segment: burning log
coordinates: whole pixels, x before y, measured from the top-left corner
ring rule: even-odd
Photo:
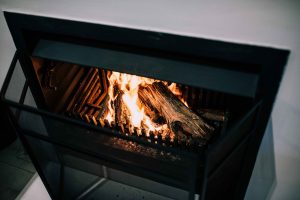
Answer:
[[[115,85],[114,90],[114,91],[117,96],[114,102],[115,118],[115,122],[116,122],[118,127],[120,127],[120,128],[124,134],[124,127],[122,119],[122,98],[123,92],[122,92],[119,90],[117,85]],[[126,121],[125,122],[126,124]]]
[[[122,116],[122,97],[123,93],[120,89],[119,91],[118,85],[114,85],[114,91],[116,98],[114,101],[115,122],[119,124],[123,124],[121,120]]]
[[[139,89],[139,97],[145,98],[141,101],[146,102],[150,102],[152,107],[156,108],[161,115],[165,118],[168,125],[172,132],[173,132],[179,137],[187,138],[185,136],[192,136],[193,138],[208,139],[214,129],[209,125],[202,120],[202,118],[197,115],[190,109],[183,104],[163,83],[159,82],[155,82],[145,87]]]
[[[144,108],[145,113],[149,116],[152,121],[156,123],[161,124],[165,123],[165,120],[158,110],[156,108],[147,97],[145,93],[141,92],[138,93],[139,101],[139,102]]]
[[[95,120],[99,122],[102,127],[104,126],[104,119],[108,112],[109,111],[108,107],[107,103],[108,105],[109,99],[107,94],[104,99],[101,103],[99,107],[98,113],[95,118],[96,118]]]
[[[124,93],[123,91],[119,89],[120,88],[116,86],[114,89],[116,93],[117,96],[114,102],[115,117],[115,121],[121,129],[123,133],[126,128],[125,127],[126,125],[128,130],[129,128],[130,122],[129,117],[130,119],[130,113],[125,103],[124,102],[122,97]],[[129,132],[133,132],[133,130],[129,130]]]

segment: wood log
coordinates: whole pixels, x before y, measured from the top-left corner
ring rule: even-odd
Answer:
[[[100,77],[99,80],[100,80],[98,84],[97,82],[97,86],[95,90],[95,92],[94,90],[91,96],[93,97],[90,99],[89,99],[87,104],[90,108],[88,112],[85,116],[89,121],[90,123],[91,119],[96,126],[98,123],[96,117],[100,114],[100,110],[104,108],[101,107],[101,104],[106,96],[107,96],[107,89],[108,91],[106,80],[106,76],[104,70],[97,70],[99,71],[98,76]],[[99,88],[98,86],[99,84]]]
[[[118,124],[120,123],[121,119],[121,113],[122,115],[121,108],[121,104],[123,92],[120,90],[118,84],[115,84],[113,87],[113,95],[115,98],[114,102],[113,100],[113,104],[112,108],[114,109],[115,117],[114,121]]]
[[[82,99],[88,87],[88,85],[89,77],[90,79],[93,72],[93,70],[91,67],[90,69],[86,75],[85,75],[84,79],[80,85],[76,93],[73,97],[67,108],[67,113],[71,116],[77,116],[77,112],[76,112],[78,104],[80,103],[80,99]]]
[[[107,94],[104,99],[99,106],[99,110],[98,110],[99,112],[97,116],[95,116],[96,119],[94,120],[96,120],[102,125],[103,125],[104,119],[109,111],[108,105],[109,101],[109,97],[108,94]]]
[[[89,97],[85,106],[86,109],[87,107],[87,110],[83,113],[85,113],[84,116],[85,120],[89,123],[91,122],[91,117],[95,110],[92,106],[92,108],[87,105],[89,104],[93,101],[97,94],[100,89],[100,83],[96,83],[94,87],[91,89],[92,91]]]
[[[77,105],[75,105],[74,110],[75,113],[80,113],[90,95],[91,91],[91,89],[95,86],[96,82],[95,79],[97,78],[96,74],[97,76],[97,70],[95,70],[93,69],[91,76],[88,81],[88,82],[85,87],[83,93],[84,94],[80,97]]]
[[[190,109],[183,104],[163,83],[159,82],[155,82],[147,86],[139,89],[139,96],[143,96],[147,101],[145,102],[150,102],[166,120],[167,123],[172,132],[179,137],[187,138],[185,136],[191,136],[192,138],[205,139],[209,139],[214,128],[209,125],[205,123],[203,119],[197,115]]]
[[[115,122],[120,125],[123,124],[121,118],[122,120],[122,99],[123,91],[122,93],[119,89],[117,93],[116,91],[117,95],[117,96],[114,102],[115,118]]]
[[[125,127],[126,125],[129,129],[130,123],[130,113],[127,107],[122,98],[124,93],[118,88],[114,90],[116,90],[117,96],[114,103],[115,107],[114,106],[115,112],[115,121],[118,127],[119,126],[121,129],[123,133],[125,131]]]
[[[146,115],[149,116],[152,121],[159,124],[163,124],[165,123],[165,119],[164,118],[151,102],[147,97],[148,96],[144,93],[143,92],[139,92],[138,95],[139,98],[137,99],[140,101],[138,101],[141,106],[143,106],[144,110]]]
[[[225,112],[223,110],[209,109],[197,109],[197,111],[201,117],[202,117],[209,120],[215,121],[219,121],[223,122],[225,119]]]

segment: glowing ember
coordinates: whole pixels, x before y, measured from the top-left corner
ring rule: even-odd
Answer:
[[[107,76],[109,83],[108,93],[109,97],[108,106],[109,112],[105,118],[110,124],[115,121],[116,117],[116,112],[114,106],[114,101],[116,101],[117,96],[120,95],[129,113],[127,125],[128,125],[131,133],[135,127],[139,131],[138,134],[141,134],[141,129],[144,129],[148,137],[151,130],[154,133],[161,132],[163,138],[168,134],[173,138],[172,134],[169,130],[167,124],[157,124],[152,121],[149,116],[145,115],[144,109],[138,102],[138,93],[139,87],[143,86],[144,87],[148,84],[158,81],[153,79],[131,75],[123,73],[115,72],[110,72]],[[187,104],[181,97],[182,93],[179,88],[174,82],[168,87],[186,106]],[[120,91],[117,94],[116,90]]]

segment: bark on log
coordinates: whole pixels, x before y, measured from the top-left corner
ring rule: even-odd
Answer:
[[[197,111],[201,117],[205,118],[209,120],[215,121],[219,121],[223,122],[225,119],[225,112],[223,110],[207,109],[198,109]]]
[[[202,120],[202,118],[197,115],[190,109],[183,104],[163,83],[159,82],[154,82],[154,83],[145,87],[139,89],[139,96],[144,97],[147,101],[145,102],[150,102],[166,120],[169,127],[172,131],[180,137],[184,136],[191,136],[192,138],[205,139],[209,139],[214,128],[209,125]]]
[[[97,117],[96,116],[96,120],[100,121],[98,122],[101,123],[100,119],[101,120],[105,121],[104,120],[104,119],[107,114],[109,110],[108,108],[109,98],[108,94],[107,94],[104,99],[101,103],[99,107],[99,113]]]
[[[165,119],[164,118],[151,102],[147,97],[147,94],[143,92],[139,92],[138,95],[139,99],[138,97],[139,102],[144,108],[145,114],[150,117],[150,119],[154,122],[159,124],[163,124],[165,123]]]
[[[124,102],[122,97],[124,93],[117,87],[114,88],[117,96],[114,102],[115,117],[115,121],[117,126],[121,127],[121,128],[124,133],[124,128],[127,124],[128,127],[130,124],[130,119],[129,121],[130,115],[130,113],[125,103]]]

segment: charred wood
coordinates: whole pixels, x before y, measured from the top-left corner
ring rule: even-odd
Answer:
[[[219,121],[223,122],[225,119],[225,112],[222,110],[206,109],[198,109],[197,111],[201,117],[202,117],[209,120],[215,121]]]
[[[144,102],[150,102],[152,106],[156,108],[161,115],[165,118],[168,125],[172,132],[174,132],[179,138],[184,137],[191,136],[192,138],[196,138],[209,139],[214,128],[209,125],[200,117],[182,103],[163,83],[159,82],[154,82],[154,83],[143,88],[139,88],[139,96],[142,96],[146,101]]]

